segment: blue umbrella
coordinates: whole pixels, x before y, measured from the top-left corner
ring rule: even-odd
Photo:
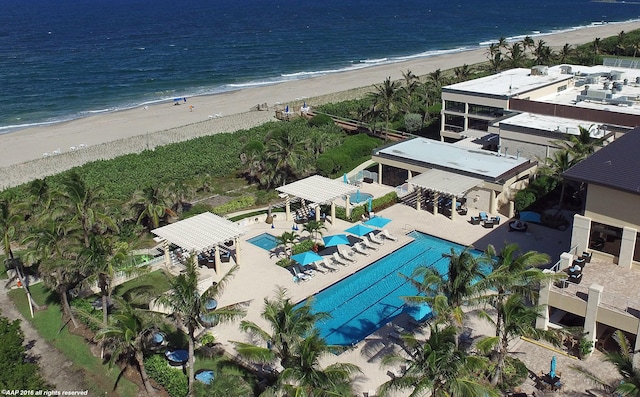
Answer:
[[[291,258],[300,264],[304,266],[321,260],[323,259],[323,257],[312,251],[307,251],[302,253],[294,255]]]
[[[285,109],[285,112],[288,113],[289,111],[289,106],[287,105]]]
[[[347,232],[353,234],[357,236],[362,236],[374,231],[375,230],[367,226],[361,224],[357,224],[345,230]]]
[[[347,236],[344,234],[336,234],[338,235],[334,235],[323,237],[323,239],[325,247],[329,247],[341,245],[347,245],[350,243]]]
[[[367,206],[368,212],[372,212],[372,198],[370,198],[372,197],[368,198],[367,202]]]
[[[372,218],[363,223],[367,225],[378,228],[382,228],[390,222],[391,222],[391,219],[383,217],[376,216]]]
[[[347,184],[349,183],[348,178],[346,173],[344,173],[343,176],[343,181],[346,185]]]
[[[553,379],[556,377],[556,356],[554,355],[551,360],[549,375],[550,378]]]

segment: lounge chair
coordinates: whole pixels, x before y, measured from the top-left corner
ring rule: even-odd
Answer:
[[[394,241],[397,241],[397,237],[391,235],[387,229],[383,229],[382,231],[382,235],[387,239]]]
[[[349,251],[339,249],[339,255],[344,259],[348,261],[353,262],[355,261],[354,257],[355,253],[353,250]]]
[[[324,258],[321,264],[321,265],[327,269],[331,272],[335,272],[340,270],[339,269],[331,265],[327,259],[328,258]]]
[[[308,275],[304,273],[297,273],[296,277],[297,276],[299,280],[306,281],[310,280],[311,276]]]
[[[371,241],[372,242],[376,244],[382,245],[384,242],[384,240],[372,232],[371,232],[367,235]]]
[[[480,220],[483,221],[487,221],[489,219],[487,213],[485,212],[480,212],[479,215]]]
[[[367,249],[374,250],[378,250],[378,246],[377,248],[371,241],[367,239],[363,239],[359,244],[364,245]]]
[[[341,257],[340,256],[337,252],[334,252],[332,256],[333,262],[340,265],[347,266],[349,265],[349,262]]]
[[[371,255],[367,252],[368,250],[367,246],[360,242],[354,245],[354,251],[358,253],[366,256]]]

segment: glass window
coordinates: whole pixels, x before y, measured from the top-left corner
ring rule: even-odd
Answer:
[[[464,131],[464,117],[462,116],[453,115],[449,114],[444,114],[445,118],[444,129],[445,131],[458,132],[458,133]]]
[[[468,129],[470,129],[482,131],[488,131],[489,120],[485,120],[469,118],[468,121]]]
[[[473,104],[469,104],[469,114],[494,118],[501,117],[504,115],[504,110],[501,108],[499,108],[488,106]]]
[[[445,101],[445,110],[448,111],[461,113],[465,113],[465,103],[461,102],[453,101]]]
[[[563,91],[567,89],[567,85],[563,85],[561,86],[560,86],[557,88],[557,92],[559,92]]]
[[[622,228],[612,226],[596,222],[591,222],[591,232],[589,244],[589,248],[595,250],[607,253],[619,258],[622,238]]]

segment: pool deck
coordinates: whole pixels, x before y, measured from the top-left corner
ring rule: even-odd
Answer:
[[[471,225],[468,221],[471,215],[477,215],[478,211],[470,208],[467,216],[459,216],[452,220],[444,216],[416,210],[400,203],[382,211],[378,215],[393,219],[386,228],[399,241],[387,241],[369,256],[357,255],[356,262],[347,267],[337,265],[339,272],[317,274],[307,282],[295,283],[289,271],[274,264],[280,257],[245,241],[265,232],[275,235],[291,230],[293,222],[276,217],[273,228],[264,222],[252,222],[247,225],[247,234],[242,238],[240,256],[241,264],[238,271],[219,299],[219,307],[241,301],[250,300],[246,319],[268,329],[268,325],[260,316],[265,298],[273,298],[277,286],[285,287],[293,301],[300,301],[354,273],[412,240],[406,233],[416,230],[461,244],[484,250],[488,244],[493,244],[499,251],[506,242],[517,242],[522,251],[533,250],[549,253],[551,265],[557,261],[561,252],[569,249],[571,227],[563,232],[532,224],[526,233],[509,232],[508,219],[503,219],[500,225],[493,228],[485,228],[480,225]],[[331,355],[324,358],[322,364],[327,365],[334,362],[348,362],[358,365],[364,373],[356,381],[357,394],[375,390],[380,384],[389,380],[388,371],[395,369],[381,366],[380,359],[385,353],[399,348],[393,337],[394,333],[401,332],[407,325],[403,316],[368,337],[352,349],[338,356]],[[550,350],[519,341],[515,346],[518,356],[534,370],[548,369],[548,364],[555,353]],[[234,346],[230,341],[251,342],[250,335],[239,332],[237,323],[221,324],[210,330],[230,353]],[[584,389],[591,386],[577,374],[574,381],[567,377],[564,390],[567,395],[587,395]],[[204,286],[221,278],[234,264],[233,258],[230,263],[223,263],[218,275],[211,269],[200,269],[200,275]],[[491,325],[471,315],[466,325],[473,329],[472,336],[491,335],[494,331]],[[325,236],[341,233],[353,224],[340,220],[326,224],[328,230],[322,232]],[[390,191],[390,188],[371,184],[365,184],[360,190],[378,197]],[[584,362],[590,368],[610,372],[612,368],[602,363],[599,356],[595,355]],[[560,366],[564,359],[559,357],[559,368],[570,374],[568,364]],[[526,384],[522,391],[532,391]],[[303,238],[307,234],[299,231]]]

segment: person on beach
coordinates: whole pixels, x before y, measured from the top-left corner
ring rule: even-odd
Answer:
[[[193,105],[190,105],[189,107],[190,111],[191,113],[193,109]]]

